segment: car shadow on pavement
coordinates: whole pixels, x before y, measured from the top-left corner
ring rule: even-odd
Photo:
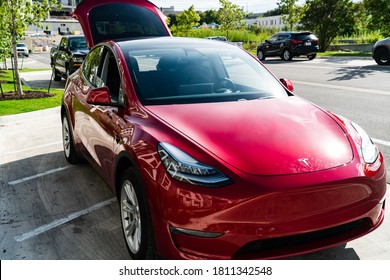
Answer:
[[[285,259],[287,260],[360,260],[360,259],[356,252],[353,248],[346,248],[347,244],[343,244],[336,247],[331,248],[307,254],[291,257]]]
[[[64,158],[63,151],[59,151],[25,158],[0,164],[0,223],[1,227],[0,236],[0,259],[57,260],[119,260],[130,259],[122,235],[118,204],[114,195],[89,164],[69,165]],[[102,207],[95,207],[101,203]]]
[[[42,88],[50,90],[49,89],[49,85],[50,87],[50,89],[64,89],[66,81],[65,80],[57,81],[52,81],[50,85],[50,81],[51,80],[31,80],[27,81],[23,79],[23,84],[31,88]]]

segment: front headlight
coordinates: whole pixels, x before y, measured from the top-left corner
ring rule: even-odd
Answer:
[[[82,57],[74,57],[72,58],[73,62],[75,62],[79,63],[83,62],[84,58]]]
[[[177,180],[195,185],[210,187],[218,187],[226,185],[232,182],[232,180],[214,168],[199,162],[173,145],[166,143],[160,143],[158,146],[158,152],[161,158],[162,163],[170,175]]]
[[[365,162],[369,164],[374,163],[378,157],[379,153],[377,148],[371,139],[365,131],[360,126],[353,122],[350,123],[357,132],[361,138],[361,145],[360,150],[362,155]]]

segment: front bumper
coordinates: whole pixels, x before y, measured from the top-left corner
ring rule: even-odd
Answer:
[[[162,258],[177,259],[275,259],[310,252],[342,244],[371,232],[381,224],[384,217],[386,186],[384,162],[382,155],[374,165],[356,169],[357,160],[346,166],[327,171],[288,176],[264,177],[252,176],[240,174],[237,178],[232,178],[236,183],[230,186],[213,189],[186,185],[171,179],[163,169],[159,170],[157,183],[148,182],[153,185],[150,196],[154,201],[149,205],[160,205],[152,209],[157,252]],[[146,172],[144,176],[150,176],[151,172]]]

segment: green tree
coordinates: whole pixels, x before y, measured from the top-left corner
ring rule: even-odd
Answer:
[[[278,7],[272,10],[270,10],[266,12],[265,12],[263,16],[265,17],[274,16],[282,15],[282,10],[278,5]]]
[[[279,8],[282,13],[282,22],[288,26],[290,30],[293,30],[295,25],[296,26],[299,24],[302,17],[302,7],[297,4],[298,0],[278,0],[277,4]]]
[[[10,38],[11,51],[14,57],[14,65],[16,90],[19,96],[23,95],[23,91],[22,89],[18,66],[18,58],[16,48],[17,41],[22,38],[29,25],[34,25],[42,27],[41,21],[47,18],[49,12],[52,6],[56,5],[59,1],[55,0],[43,0],[39,2],[38,1],[22,0],[0,0],[1,22],[0,32],[7,38]]]
[[[169,22],[168,26],[170,27],[174,25],[176,26],[177,24],[177,15],[175,14],[170,14],[168,15],[169,21]]]
[[[304,7],[304,15],[301,21],[303,28],[314,32],[319,38],[319,45],[320,51],[324,52],[335,38],[345,34],[352,29],[355,24],[356,7],[351,0],[329,0],[325,1],[321,0],[307,0],[307,1]]]
[[[237,5],[227,0],[219,0],[220,3],[222,7],[219,9],[218,14],[218,18],[220,25],[220,29],[227,32],[227,36],[225,36],[229,39],[228,34],[229,30],[233,30],[241,28],[245,26],[245,22],[244,24],[243,19],[245,16],[245,12]]]
[[[177,16],[176,18],[177,22],[177,29],[180,35],[184,35],[187,36],[190,30],[195,26],[199,26],[200,17],[198,13],[195,10],[194,6],[192,5],[189,9],[184,11],[178,15]]]
[[[205,11],[200,13],[200,22],[202,23],[204,22],[208,24],[213,23],[215,23],[219,24],[218,18],[218,14],[216,10],[207,10]]]
[[[390,36],[390,0],[364,0],[363,2],[367,12],[370,16],[369,17],[369,22],[368,27],[372,30],[380,30],[381,34],[386,37]]]
[[[0,39],[1,37],[0,44],[0,60],[5,62],[4,63],[6,66],[6,58],[10,56],[11,42],[11,38],[10,38],[8,30],[6,28],[7,24],[2,16],[1,18],[0,16]],[[0,13],[1,15],[4,14],[3,8],[4,7],[0,6]]]

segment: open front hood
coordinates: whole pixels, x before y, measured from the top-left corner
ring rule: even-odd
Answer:
[[[286,97],[267,100],[258,100],[222,103],[174,105],[166,106],[147,106],[148,110],[167,122],[212,153],[230,165],[246,173],[254,175],[282,175],[312,172],[333,168],[351,162],[353,158],[353,152],[347,137],[339,125],[326,113],[309,103],[296,97]]]
[[[156,6],[148,1],[144,0],[83,0],[77,7],[72,16],[80,22],[89,48],[103,41],[109,40],[130,39],[140,37],[170,36],[169,30],[165,22],[166,18]]]

